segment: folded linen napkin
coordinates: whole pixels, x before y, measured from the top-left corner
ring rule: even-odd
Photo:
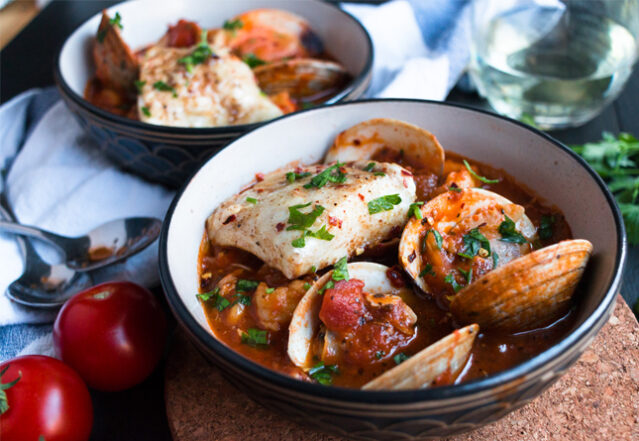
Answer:
[[[92,139],[85,134],[53,90],[26,92],[0,107],[0,190],[5,192],[20,222],[35,225],[61,234],[80,235],[108,220],[130,216],[153,216],[162,218],[173,196],[172,192],[124,172],[101,156]],[[371,35],[375,52],[372,82],[367,97],[397,97],[443,100],[459,77],[467,61],[466,45],[462,42],[467,0],[430,0],[426,2],[398,0],[379,6],[344,4],[344,9],[360,19]],[[22,273],[23,263],[13,236],[0,234],[0,361],[15,356],[17,352],[44,353],[50,348],[50,324],[56,312],[26,309],[9,300],[4,294],[8,285]],[[157,284],[157,243],[125,263],[91,275],[94,282],[118,279],[132,280],[149,287]],[[45,259],[54,257],[47,247],[36,245],[38,251]]]

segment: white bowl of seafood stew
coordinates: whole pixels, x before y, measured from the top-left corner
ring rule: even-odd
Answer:
[[[314,0],[244,0],[220,2],[186,0],[157,7],[153,1],[135,1],[120,3],[89,19],[68,37],[57,58],[55,74],[59,89],[69,107],[106,153],[123,166],[149,179],[178,187],[206,157],[240,135],[264,121],[302,108],[360,98],[370,81],[373,52],[370,37],[359,22],[336,6]]]
[[[362,439],[446,436],[495,420],[537,395],[576,361],[609,317],[620,282],[626,246],[622,220],[613,199],[595,172],[566,147],[542,133],[510,119],[456,105],[414,100],[372,100],[309,110],[274,121],[246,134],[204,164],[176,197],[165,220],[160,245],[160,274],[169,304],[196,346],[247,394],[297,420],[323,430]]]

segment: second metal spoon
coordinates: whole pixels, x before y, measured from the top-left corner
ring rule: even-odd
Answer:
[[[37,238],[55,246],[65,255],[67,266],[77,271],[89,271],[109,265],[135,254],[150,245],[159,235],[162,223],[159,219],[144,217],[132,217],[108,222],[79,237],[67,237],[34,227],[0,219],[0,230]]]

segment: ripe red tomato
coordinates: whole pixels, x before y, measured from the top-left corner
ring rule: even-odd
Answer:
[[[37,441],[41,439],[48,441],[85,441],[89,439],[93,420],[93,411],[91,399],[87,388],[79,375],[68,366],[56,359],[44,356],[23,356],[0,364],[0,372],[4,372],[0,379],[0,410],[4,409],[2,398],[6,398],[7,410],[0,415],[0,440],[5,441]],[[11,385],[17,379],[16,383]]]
[[[141,382],[151,373],[161,357],[165,345],[166,333],[166,320],[160,305],[148,290],[131,282],[109,282],[92,287],[77,294],[64,304],[55,321],[53,333],[55,350],[59,357],[77,371],[90,387],[105,391],[115,391],[127,389]]]

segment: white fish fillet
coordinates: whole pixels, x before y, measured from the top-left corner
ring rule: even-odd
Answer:
[[[342,257],[360,254],[366,246],[376,244],[388,238],[396,230],[397,234],[407,221],[408,208],[416,199],[414,182],[409,172],[397,164],[378,163],[373,171],[384,172],[383,176],[362,170],[370,161],[362,161],[344,167],[347,179],[343,184],[328,182],[323,188],[304,188],[314,175],[326,169],[328,165],[315,165],[302,168],[313,175],[291,183],[286,180],[286,169],[267,174],[263,181],[222,203],[207,220],[207,230],[209,239],[217,244],[238,247],[254,254],[269,265],[278,269],[289,279],[296,278],[310,271],[313,266],[319,269],[333,264]],[[323,225],[334,237],[329,241],[306,236],[304,248],[295,248],[292,242],[302,236],[302,231],[287,231],[289,216],[289,207],[312,202],[310,206],[299,209],[304,213],[309,213],[317,204],[326,208],[309,229],[316,233]],[[390,210],[369,214],[368,203],[381,197],[398,194],[402,200]],[[253,198],[257,200],[256,204],[249,203],[246,198]]]

